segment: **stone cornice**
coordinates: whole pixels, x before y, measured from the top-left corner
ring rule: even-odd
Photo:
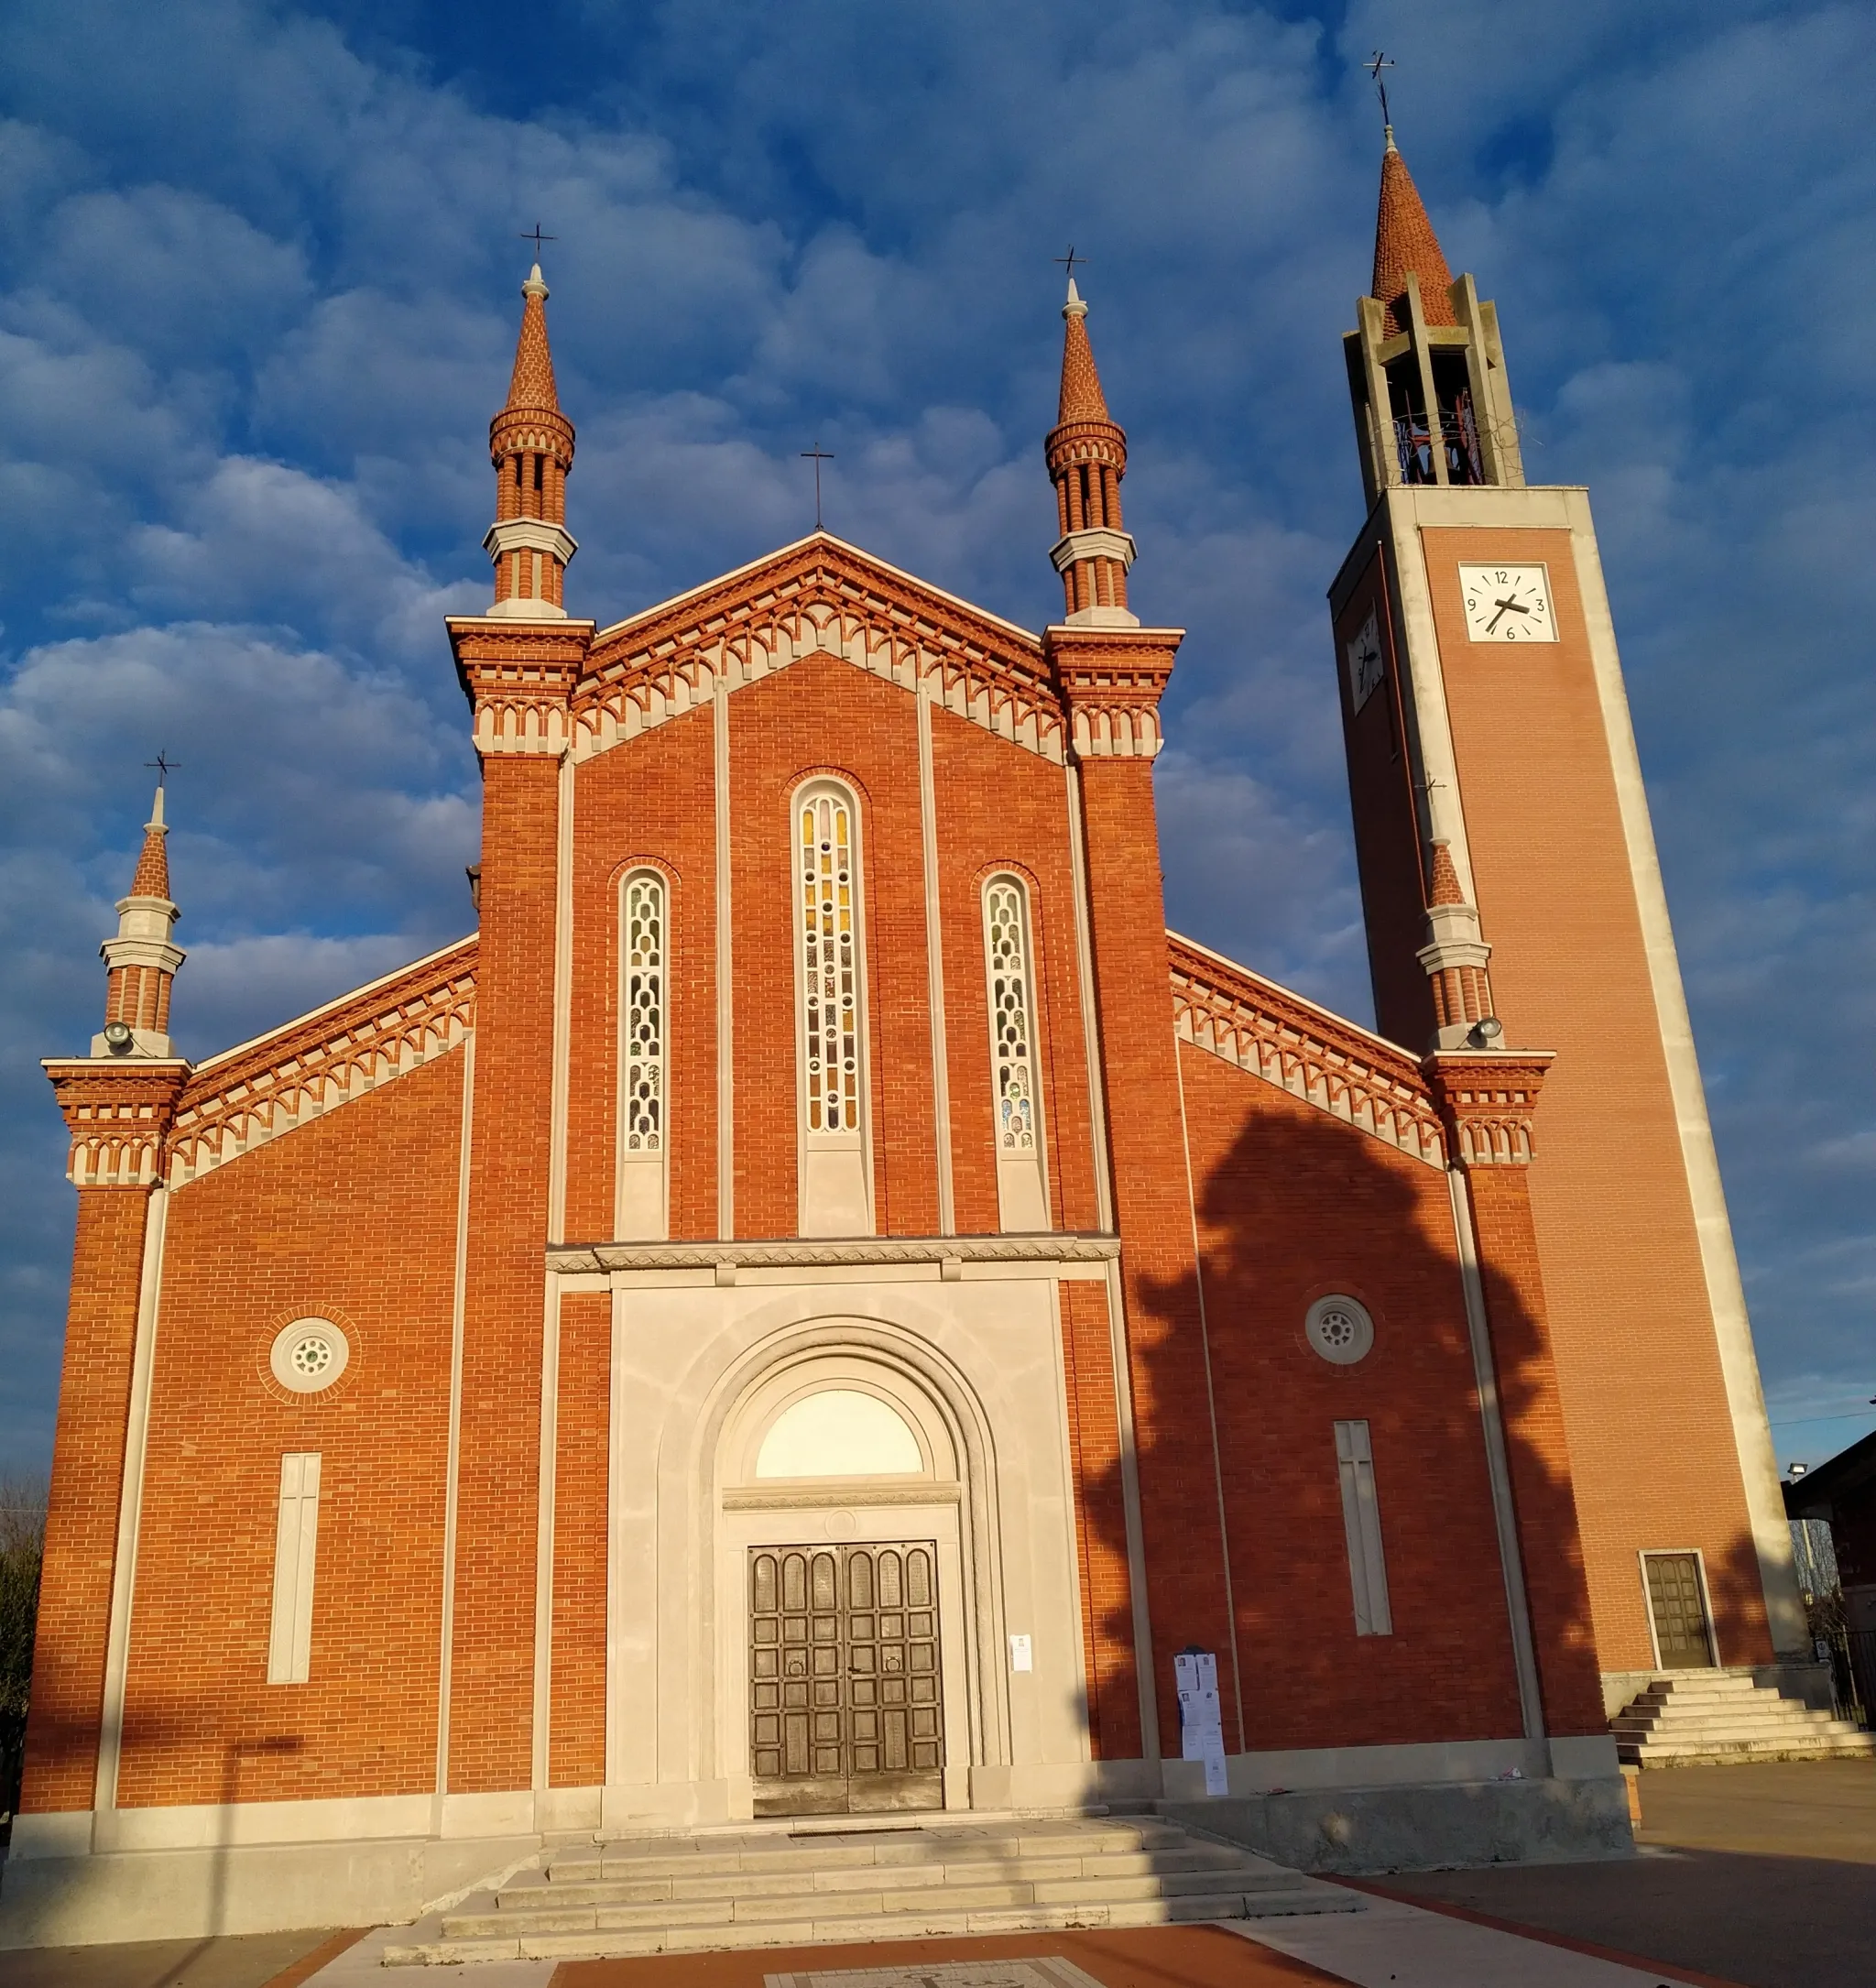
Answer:
[[[546,1253],[549,1271],[562,1274],[651,1270],[715,1270],[922,1264],[1086,1262],[1114,1260],[1121,1253],[1119,1237],[1101,1234],[1042,1233],[964,1237],[739,1240],[704,1241],[620,1242],[550,1246]]]
[[[191,1069],[181,1060],[105,1057],[46,1059],[43,1063],[71,1138],[67,1175],[79,1187],[153,1185],[159,1177],[162,1149]]]
[[[1442,1051],[1429,1054],[1422,1063],[1432,1095],[1449,1128],[1455,1156],[1466,1167],[1529,1164],[1534,1156],[1533,1118],[1539,1096],[1554,1053]]]
[[[1035,637],[923,584],[823,533],[600,635],[573,704],[574,759],[595,755],[710,700],[720,683],[732,692],[816,652],[828,653],[929,699],[1020,747],[1060,764],[1066,753],[1065,714]]]
[[[1430,1165],[1444,1166],[1446,1150],[1441,1120],[1422,1068],[1409,1054],[1331,1015],[1260,977],[1168,933],[1175,1023],[1178,1036]]]
[[[1056,623],[1044,631],[1043,647],[1061,695],[1071,715],[1073,746],[1077,757],[1155,757],[1163,743],[1157,709],[1184,634],[1184,629],[1099,627]]]
[[[164,1166],[169,1185],[178,1187],[456,1047],[473,1025],[477,940],[473,936],[217,1058],[195,1071],[176,1114]]]

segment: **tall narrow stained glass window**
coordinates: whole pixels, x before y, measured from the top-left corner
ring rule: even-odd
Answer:
[[[1021,886],[1009,877],[992,879],[986,890],[987,943],[995,1090],[996,1131],[999,1156],[1013,1156],[1033,1152],[1036,1137],[1031,997],[1025,911]]]
[[[630,871],[623,881],[620,909],[620,1073],[616,1234],[620,1240],[662,1240],[667,1232],[667,1163],[670,1137],[667,1075],[669,933],[668,884],[660,873],[649,869]]]
[[[807,1126],[811,1133],[858,1132],[859,1125],[859,1026],[852,803],[841,793],[821,791],[805,795],[800,805],[799,822],[802,931],[802,982],[805,1009]]]
[[[998,1171],[999,1224],[1004,1230],[1036,1230],[1049,1228],[1037,1076],[1036,1016],[1029,898],[1025,885],[1016,877],[998,874],[986,882],[983,900],[994,1129]]]
[[[625,1148],[629,1155],[662,1152],[664,1131],[664,881],[656,873],[638,873],[627,879],[625,910],[626,1053]]]

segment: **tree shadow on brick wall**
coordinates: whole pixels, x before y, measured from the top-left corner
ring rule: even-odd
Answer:
[[[1520,1737],[1522,1722],[1473,1348],[1446,1175],[1336,1117],[1184,1048],[1203,1273],[1133,1283],[1129,1329],[1162,1750],[1181,1751],[1173,1655],[1191,1644],[1217,1651],[1227,1753],[1279,1749]],[[1607,1731],[1570,1470],[1533,1263],[1500,1208],[1480,1279],[1546,1727],[1552,1736]],[[1393,1626],[1391,1635],[1358,1635],[1334,1424],[1369,1423]],[[1722,1654],[1763,1639],[1759,1572],[1751,1540],[1742,1535],[1707,1567]],[[1374,1349],[1354,1364],[1334,1365],[1311,1348],[1303,1328],[1311,1303],[1332,1293],[1358,1298],[1374,1317]],[[1125,1565],[1124,1508],[1117,1463],[1087,1486],[1093,1552]],[[1135,1688],[1123,1660],[1095,1684],[1097,1748],[1113,1758],[1121,1723],[1101,1710]],[[1097,1644],[1131,1652],[1132,1615],[1125,1600],[1101,1609]],[[1228,1632],[1217,1550],[1222,1501],[1232,1588]],[[1191,1406],[1208,1393],[1216,1406],[1216,1450]],[[1514,1201],[1523,1182],[1493,1184]]]

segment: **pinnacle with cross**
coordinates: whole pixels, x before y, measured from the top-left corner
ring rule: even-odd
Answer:
[[[814,464],[815,505],[815,527],[817,530],[823,530],[822,504],[822,486],[821,478],[823,463],[835,459],[834,452],[824,452],[820,449],[817,438],[813,448],[806,452],[801,452],[802,459],[812,459]]]

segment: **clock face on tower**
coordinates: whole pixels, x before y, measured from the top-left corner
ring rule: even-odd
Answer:
[[[1472,641],[1554,641],[1557,640],[1546,567],[1542,565],[1461,565],[1459,571],[1467,631]]]
[[[1359,632],[1346,646],[1351,707],[1358,714],[1380,682],[1383,671],[1376,610],[1371,608]]]

